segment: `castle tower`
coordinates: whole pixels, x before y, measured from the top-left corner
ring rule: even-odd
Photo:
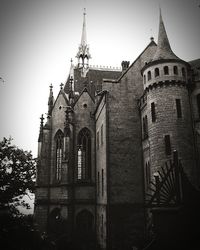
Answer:
[[[158,40],[157,48],[153,59],[143,67],[142,72],[143,78],[144,94],[141,99],[141,113],[143,136],[143,147],[144,171],[146,178],[146,188],[148,188],[150,181],[155,173],[165,164],[165,162],[171,159],[173,150],[177,150],[181,159],[184,170],[191,182],[195,185],[196,170],[194,158],[194,143],[189,97],[187,88],[189,84],[189,64],[177,57],[173,52],[170,45],[162,18],[161,11],[160,16]]]

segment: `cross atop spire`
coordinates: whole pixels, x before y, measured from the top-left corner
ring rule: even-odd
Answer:
[[[159,29],[158,40],[156,52],[154,56],[153,61],[159,60],[162,59],[179,59],[173,52],[170,45],[165,28],[164,23],[162,18],[161,7],[160,9],[160,14]]]

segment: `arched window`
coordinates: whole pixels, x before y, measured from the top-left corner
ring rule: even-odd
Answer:
[[[148,71],[147,75],[148,77],[148,81],[151,80],[151,71]]]
[[[155,68],[154,75],[155,73],[155,77],[158,77],[159,75],[159,68]]]
[[[60,129],[59,131],[58,129],[58,131],[55,136],[56,150],[56,180],[59,181],[61,180],[62,162],[63,150],[63,134]]]
[[[169,70],[168,66],[164,66],[164,75],[169,75]]]
[[[200,94],[198,94],[197,97],[197,103],[198,115],[200,119]]]
[[[91,179],[91,135],[90,131],[86,128],[84,128],[79,132],[78,137],[78,172],[77,176],[78,180],[87,180]]]
[[[143,76],[144,84],[146,84],[146,75]]]
[[[186,75],[185,68],[182,68],[182,76],[185,77]]]
[[[175,66],[173,68],[174,75],[178,75],[178,68],[179,67]]]

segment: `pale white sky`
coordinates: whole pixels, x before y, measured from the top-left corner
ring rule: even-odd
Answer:
[[[33,151],[33,156],[37,157],[37,144],[39,129],[39,118],[42,113],[46,113],[50,84],[54,84],[54,97],[58,93],[60,83],[66,81],[69,71],[70,61],[72,57],[76,63],[75,57],[81,37],[83,7],[87,8],[87,36],[92,58],[90,62],[93,65],[120,66],[122,60],[134,61],[150,41],[150,36],[154,36],[157,42],[159,14],[159,3],[162,9],[162,13],[171,46],[176,55],[186,61],[200,58],[200,31],[199,27],[200,21],[200,0],[194,0],[97,0],[0,0],[0,75],[5,79],[5,83],[0,82],[0,138],[12,135],[15,144],[24,149]]]

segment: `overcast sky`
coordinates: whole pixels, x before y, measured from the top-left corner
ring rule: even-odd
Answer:
[[[46,113],[50,84],[54,84],[54,97],[58,93],[60,83],[66,81],[69,71],[71,57],[76,62],[75,57],[81,38],[83,7],[87,8],[87,36],[92,57],[90,65],[120,66],[122,60],[133,62],[148,44],[152,35],[157,40],[159,13],[159,4],[162,9],[162,13],[171,46],[176,55],[187,61],[200,58],[200,13],[200,0],[100,0],[6,0],[0,0],[0,76],[4,78],[5,82],[0,82],[0,138],[12,136],[15,144],[24,149],[33,151],[33,156],[37,156],[37,144],[39,128],[39,118],[42,113]]]

